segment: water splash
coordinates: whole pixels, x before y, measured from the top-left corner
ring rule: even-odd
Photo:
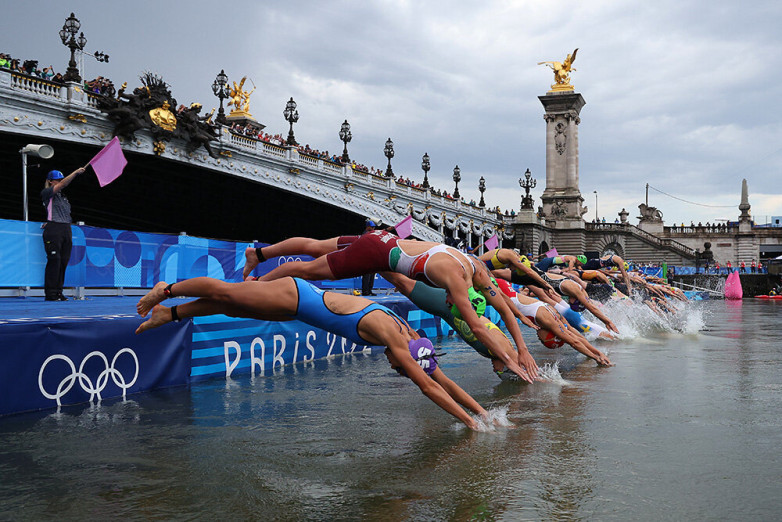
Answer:
[[[559,360],[552,363],[545,363],[539,367],[539,380],[544,382],[556,384],[562,386],[570,385],[571,383],[563,378],[560,372],[559,365]]]
[[[653,334],[663,332],[683,334],[695,334],[705,326],[705,322],[702,309],[694,303],[671,300],[666,301],[667,306],[673,310],[669,313],[656,313],[639,299],[612,301],[603,305],[602,310],[615,324],[619,331],[619,339],[635,339],[648,337]],[[587,317],[593,320],[591,314],[587,313]]]

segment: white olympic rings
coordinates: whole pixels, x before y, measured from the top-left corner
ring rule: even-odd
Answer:
[[[278,266],[288,262],[301,261],[302,261],[301,257],[295,256],[297,257],[291,256],[280,256],[278,260]]]
[[[135,384],[139,373],[139,361],[134,351],[129,348],[124,348],[117,352],[109,365],[107,357],[101,351],[94,351],[85,356],[77,372],[74,364],[70,358],[65,355],[57,354],[48,357],[41,367],[38,379],[39,388],[44,397],[58,401],[56,405],[61,406],[61,398],[68,393],[74,385],[78,381],[84,391],[90,394],[90,403],[97,396],[98,401],[102,399],[101,393],[107,385],[109,376],[118,387],[122,389],[122,397],[125,398],[127,390]],[[42,384],[44,371],[49,363],[57,359],[65,361],[72,372],[61,380],[54,394],[48,393]],[[128,353],[132,356],[135,363],[135,373],[131,382],[126,382],[124,376],[114,367],[119,356],[124,353]],[[106,369],[101,371],[94,383],[83,370],[86,362],[93,357],[98,357],[103,360]]]

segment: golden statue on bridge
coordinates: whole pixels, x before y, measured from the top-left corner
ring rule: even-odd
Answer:
[[[546,65],[554,71],[555,84],[551,85],[551,92],[562,91],[573,91],[574,87],[570,83],[570,71],[576,71],[576,68],[572,68],[572,64],[575,60],[578,49],[577,47],[572,54],[568,54],[564,62],[553,61],[543,62],[538,62],[538,65]]]
[[[242,116],[253,117],[249,112],[249,101],[250,95],[254,92],[255,87],[250,91],[244,91],[243,86],[248,77],[244,76],[239,83],[233,82],[233,87],[229,87],[229,94],[230,100],[227,105],[233,105],[234,109],[230,112],[229,116]]]

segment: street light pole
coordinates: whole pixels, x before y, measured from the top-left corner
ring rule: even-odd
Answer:
[[[297,109],[297,105],[292,96],[289,101],[286,103],[286,107],[283,113],[286,120],[290,123],[290,127],[289,134],[287,140],[287,145],[294,146],[298,145],[295,139],[293,128],[293,124],[297,122],[299,118],[299,116]]]
[[[347,143],[352,140],[352,134],[350,130],[350,125],[346,119],[340,129],[339,134],[340,140],[343,141],[344,145],[343,153],[341,158],[343,163],[346,164],[350,162],[347,147]]]
[[[430,169],[430,159],[427,152],[422,158],[422,162],[421,167],[425,174],[422,186],[425,189],[429,189],[428,172]]]
[[[482,175],[479,181],[479,190],[481,194],[481,196],[479,204],[480,207],[485,207],[484,194],[486,190],[485,180],[483,176]]]
[[[456,165],[453,171],[453,176],[452,178],[455,183],[455,188],[453,194],[454,199],[459,200],[460,197],[458,188],[458,184],[461,180],[460,170],[458,166],[459,165]]]
[[[527,169],[524,175],[524,179],[519,178],[519,186],[525,190],[525,195],[522,199],[521,209],[534,209],[534,199],[530,195],[530,189],[537,187],[536,186],[536,179],[532,179],[530,169]]]
[[[220,99],[220,104],[217,118],[215,122],[225,125],[227,122],[225,115],[223,104],[223,100],[229,98],[228,85],[228,78],[223,69],[216,77],[212,85],[213,94]]]
[[[388,163],[386,173],[385,172],[386,177],[393,178],[394,176],[391,165],[391,160],[394,156],[394,152],[393,145],[394,145],[390,137],[386,142],[384,148],[384,154],[388,159]]]
[[[598,222],[599,222],[598,202],[598,193],[596,190],[592,192],[594,192],[596,201],[595,214],[595,221]]]
[[[83,32],[76,39],[76,35],[79,31],[80,27],[80,22],[72,12],[65,22],[59,33],[62,43],[70,49],[70,58],[66,72],[63,78],[66,82],[81,82],[81,78],[77,66],[75,55],[76,50],[83,50],[87,42]]]

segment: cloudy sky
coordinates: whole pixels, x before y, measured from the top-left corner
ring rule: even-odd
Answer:
[[[207,110],[218,104],[210,85],[222,68],[232,81],[248,75],[257,88],[251,99],[251,112],[270,132],[288,133],[282,112],[290,96],[297,101],[300,118],[294,129],[299,142],[340,154],[339,127],[346,118],[352,126],[351,158],[370,166],[385,167],[384,144],[389,136],[395,142],[394,172],[422,181],[421,158],[425,151],[431,157],[433,185],[452,191],[454,165],[461,168],[460,190],[465,199],[479,198],[478,179],[487,178],[486,204],[518,209],[522,192],[517,182],[527,168],[539,182],[532,195],[539,197],[545,187],[545,124],[539,96],[549,90],[554,74],[539,61],[562,61],[575,47],[579,49],[570,81],[586,101],[580,124],[580,188],[591,219],[595,214],[595,193],[600,215],[611,221],[626,207],[634,223],[649,183],[649,203],[662,211],[666,224],[737,219],[742,177],[748,180],[752,216],[759,222],[782,215],[782,126],[776,96],[782,94],[780,65],[782,2],[767,0],[745,3],[723,0],[633,2],[625,0],[352,1],[236,1],[88,2],[41,1],[19,2],[3,7],[2,50],[22,59],[33,58],[64,73],[69,55],[57,34],[72,9],[81,21],[89,52],[102,51],[111,55],[107,65],[85,56],[85,77],[102,75],[135,88],[143,71],[156,72],[168,82],[178,103],[201,102]]]

